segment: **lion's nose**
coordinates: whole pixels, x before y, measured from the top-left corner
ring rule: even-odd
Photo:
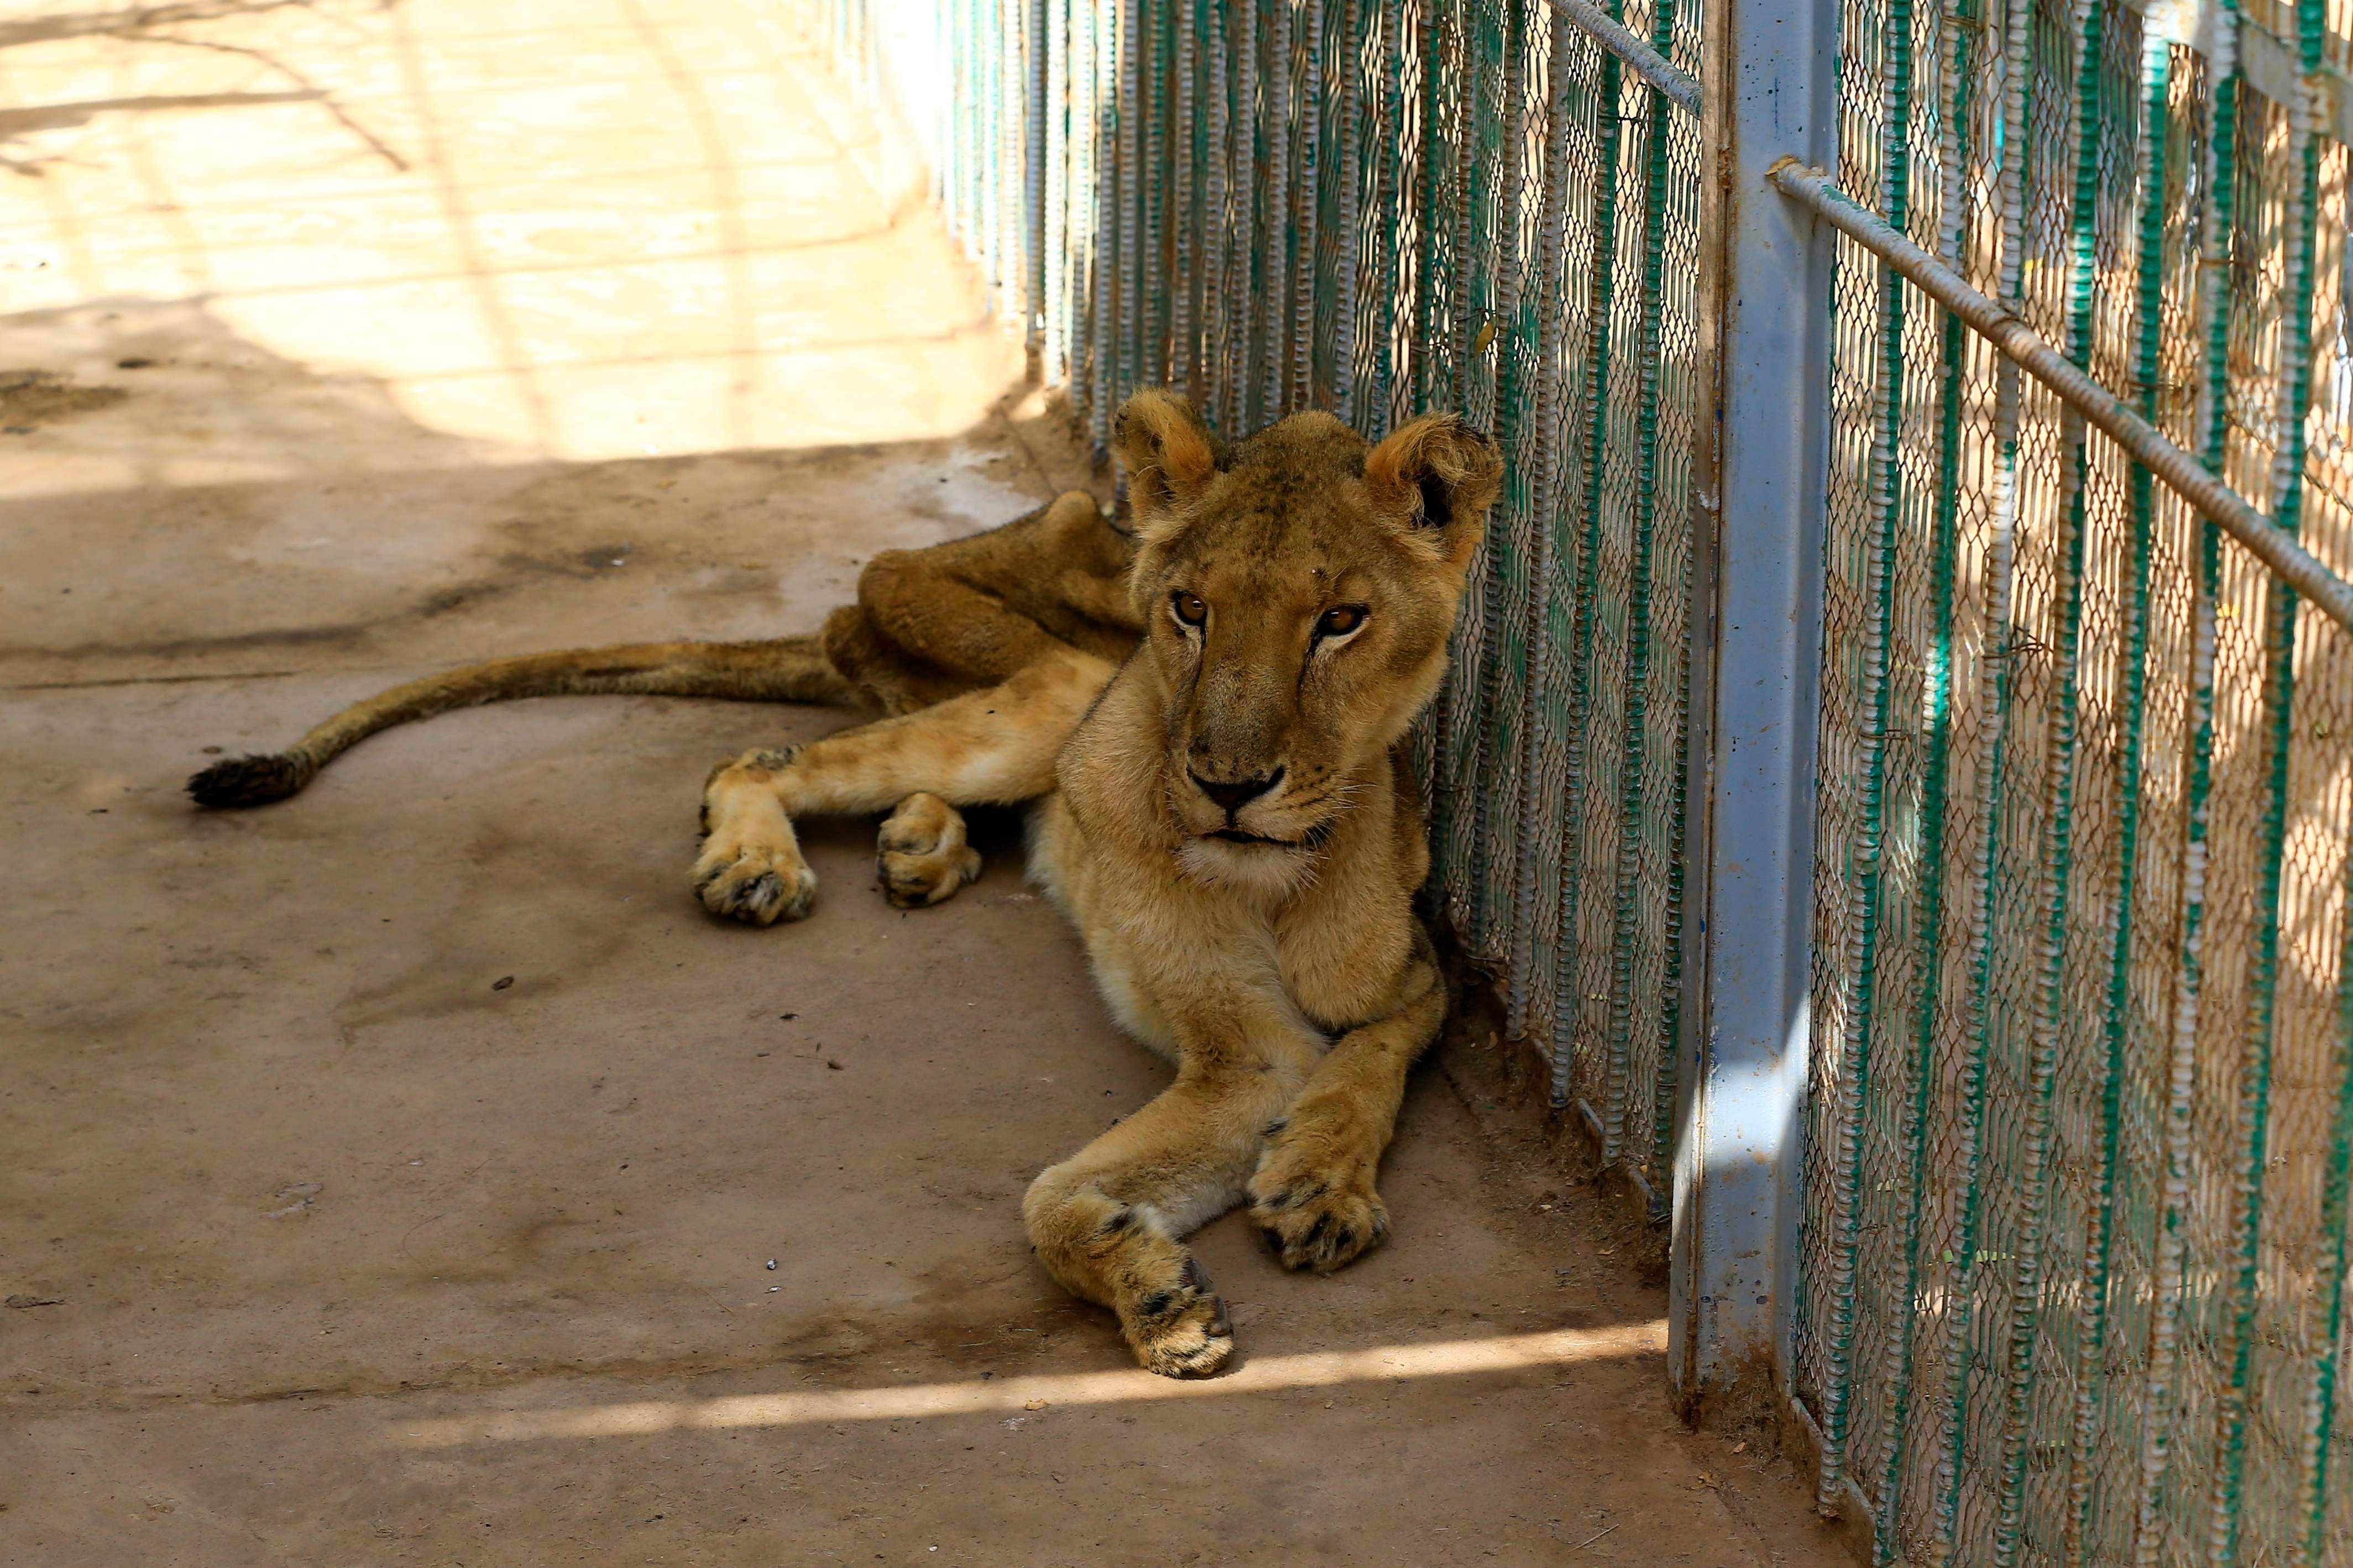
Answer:
[[[1272,789],[1282,778],[1283,769],[1279,767],[1273,773],[1258,778],[1229,783],[1215,783],[1202,778],[1197,773],[1191,775],[1193,781],[1205,795],[1224,809],[1229,816],[1248,803]]]

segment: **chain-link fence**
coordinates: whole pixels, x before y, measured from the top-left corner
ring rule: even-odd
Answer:
[[[2298,606],[2291,588],[1854,238],[1840,238],[1836,271],[1805,1240],[1795,1389],[1821,1422],[1831,1496],[1849,1479],[1874,1515],[1881,1559],[2193,1563],[2353,1560],[2353,1513],[2332,1470],[2353,1090],[2346,913],[2353,784],[2353,629]],[[2222,11],[2045,1],[1938,9],[1851,0],[1841,37],[1839,185],[2029,325],[2342,574],[2353,571],[2353,472],[2347,468],[2346,149],[2309,118],[2345,100],[2320,70],[2326,26],[2289,47]]]
[[[1824,1506],[1867,1514],[1880,1561],[2353,1563],[2339,1368],[2353,1148],[2353,381],[2348,0],[1817,0],[1836,72],[1759,81],[1767,0],[831,0],[811,20],[930,163],[950,222],[1098,439],[1130,387],[1176,384],[1229,433],[1325,405],[1375,436],[1422,408],[1459,408],[1502,442],[1511,477],[1458,627],[1454,672],[1420,733],[1440,906],[1553,1068],[1554,1097],[1675,1221],[1686,1394],[1731,1380],[1752,1341],[1820,1448]],[[1782,627],[1760,626],[1752,581],[1774,553],[1802,556]],[[1745,981],[1794,962],[1793,1005],[1741,1024]],[[1754,862],[1788,850],[1786,910],[1751,908]],[[1787,1079],[1788,1137],[1736,1099]],[[1774,429],[1796,431],[1791,484],[1763,484]],[[1793,407],[1758,407],[1757,366],[1784,365]],[[1778,690],[1806,731],[1758,748]],[[1795,217],[1826,271],[1760,226]]]

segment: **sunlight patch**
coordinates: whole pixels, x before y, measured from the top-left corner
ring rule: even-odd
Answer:
[[[1033,1411],[1061,1405],[1088,1405],[1180,1398],[1218,1397],[1351,1383],[1462,1375],[1659,1354],[1667,1343],[1664,1319],[1592,1330],[1576,1329],[1485,1339],[1256,1358],[1229,1375],[1183,1382],[1133,1370],[925,1384],[906,1386],[620,1404],[538,1411],[518,1411],[402,1425],[385,1434],[388,1442],[409,1448],[438,1448],[480,1442],[639,1436],[682,1429],[717,1429]]]

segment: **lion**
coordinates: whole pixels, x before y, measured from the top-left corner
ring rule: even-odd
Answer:
[[[1022,1212],[1037,1257],[1066,1289],[1111,1310],[1141,1366],[1172,1377],[1214,1374],[1235,1351],[1227,1309],[1184,1237],[1242,1202],[1285,1267],[1329,1273],[1383,1243],[1391,1222],[1375,1184],[1412,1064],[1440,1033],[1449,999],[1432,941],[1414,909],[1430,858],[1403,738],[1440,687],[1465,575],[1503,478],[1493,445],[1450,414],[1420,416],[1375,445],[1327,412],[1303,412],[1228,446],[1178,395],[1153,388],[1134,393],[1115,420],[1113,450],[1127,477],[1133,539],[1121,541],[1123,605],[1090,599],[1081,617],[1015,616],[1038,633],[998,680],[946,695],[866,689],[829,656],[847,622],[760,665],[761,694],[902,706],[881,719],[796,748],[750,750],[709,774],[692,886],[712,914],[761,926],[807,915],[817,887],[793,833],[796,816],[889,812],[877,840],[886,891],[911,907],[946,900],[979,871],[959,807],[1027,805],[1029,874],[1078,929],[1099,990],[1124,1029],[1175,1065],[1175,1080],[1147,1105],[1032,1182]],[[1078,502],[1057,502],[1032,523],[1084,533]],[[1082,562],[1063,587],[1088,595],[1102,578]],[[934,626],[927,648],[973,646]],[[945,687],[979,665],[934,665]],[[748,695],[714,676],[703,695]]]

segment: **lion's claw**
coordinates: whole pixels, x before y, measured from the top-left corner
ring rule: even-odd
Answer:
[[[695,885],[698,897],[711,914],[759,926],[804,918],[812,909],[818,879],[798,856],[746,848],[727,858],[707,854],[696,868]]]
[[[1229,1314],[1198,1260],[1187,1256],[1176,1283],[1144,1297],[1131,1309],[1121,1313],[1124,1331],[1143,1367],[1156,1373],[1173,1377],[1209,1376],[1222,1368],[1232,1354],[1234,1344]]]
[[[1388,1210],[1373,1186],[1374,1163],[1352,1161],[1331,1163],[1328,1140],[1302,1138],[1294,1122],[1270,1141],[1250,1185],[1252,1222],[1286,1268],[1330,1273],[1386,1241],[1391,1230]]]

